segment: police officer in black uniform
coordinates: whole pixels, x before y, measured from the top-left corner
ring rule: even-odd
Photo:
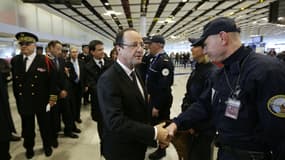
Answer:
[[[212,61],[218,61],[223,63],[225,66],[217,71],[202,94],[197,102],[191,105],[189,109],[174,119],[174,123],[172,123],[168,126],[169,134],[173,136],[175,129],[185,129],[192,128],[196,123],[204,120],[211,119],[215,126],[218,133],[216,144],[219,148],[218,155],[218,160],[285,160],[285,105],[285,76],[284,63],[270,57],[255,53],[250,49],[245,48],[241,43],[239,29],[231,18],[219,17],[208,23],[204,28],[202,36],[196,43],[203,42],[204,50]]]
[[[141,63],[137,66],[137,70],[138,70],[144,82],[146,81],[146,77],[150,63],[151,63],[153,56],[153,55],[149,53],[149,45],[151,41],[150,41],[149,37],[144,37],[143,39],[145,52],[142,59],[142,63]]]
[[[174,67],[172,62],[170,58],[164,50],[165,40],[161,35],[155,35],[150,38],[149,51],[154,56],[152,61],[149,67],[146,79],[147,90],[149,94],[150,100],[150,105],[152,109],[152,115],[153,123],[156,124],[162,121],[170,120],[170,109],[172,104],[173,98],[171,92],[171,86],[173,85],[174,73]],[[149,155],[149,159],[160,159],[166,155],[165,149],[159,148],[153,153]]]
[[[195,62],[195,68],[188,79],[186,87],[186,91],[181,108],[184,113],[193,103],[197,102],[201,94],[205,88],[205,84],[207,80],[213,72],[217,70],[217,66],[211,63],[207,55],[203,53],[202,43],[193,43],[198,40],[190,37],[189,40],[192,44],[191,50],[193,59]],[[184,159],[195,160],[210,160],[212,153],[212,146],[211,144],[215,135],[215,131],[213,126],[210,121],[203,121],[205,122],[198,123],[187,132],[187,140],[183,141],[186,145],[187,152]]]
[[[49,117],[49,113],[47,108],[53,107],[57,99],[56,91],[54,87],[55,78],[51,63],[47,57],[43,55],[37,55],[35,51],[36,47],[35,43],[39,40],[34,34],[26,32],[21,32],[16,34],[16,37],[18,41],[20,46],[21,54],[16,56],[12,58],[11,63],[12,69],[13,87],[14,95],[18,103],[17,103],[22,122],[22,136],[24,139],[24,146],[26,149],[26,157],[29,159],[34,156],[34,152],[33,148],[35,144],[34,140],[35,136],[35,116],[37,117],[37,121],[39,126],[41,136],[43,143],[43,148],[46,156],[50,156],[52,152],[50,140],[50,130],[51,126]]]
[[[12,120],[10,116],[9,117],[10,111],[8,99],[8,95],[6,85],[6,81],[5,83],[3,75],[4,76],[2,72],[0,72],[0,126],[1,130],[0,135],[0,155],[1,159],[5,160],[9,160],[11,157],[9,153],[10,143],[10,139],[13,127],[9,121],[11,121]]]

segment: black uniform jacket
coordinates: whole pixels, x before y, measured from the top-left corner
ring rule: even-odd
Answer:
[[[242,46],[234,53],[223,62],[224,67],[218,71],[212,79],[210,84],[201,95],[197,103],[194,104],[177,118],[173,120],[181,129],[190,128],[196,123],[211,117],[219,134],[218,141],[221,146],[226,145],[235,148],[252,151],[267,152],[272,151],[275,159],[281,160],[285,159],[285,113],[284,109],[285,95],[285,67],[283,63],[274,58],[267,56],[255,53],[250,50]],[[240,108],[237,119],[230,118],[224,115],[227,107],[227,100],[231,97],[232,89],[238,87],[239,88],[237,94],[236,99],[240,101]]]
[[[6,82],[3,81],[3,75],[0,71],[0,129],[1,127],[0,136],[0,142],[5,141],[9,141],[11,136],[12,128],[11,123],[8,122],[11,121],[12,121],[11,118],[8,113],[9,113],[9,109],[8,94],[5,85]]]
[[[16,55],[11,61],[12,68],[13,86],[14,95],[18,103],[18,109],[20,114],[33,114],[39,112],[45,112],[49,99],[51,95],[56,95],[55,85],[54,83],[56,82],[54,72],[51,61],[47,57],[43,55],[36,55],[32,63],[27,72],[24,71],[23,56],[21,55]]]
[[[144,158],[147,145],[152,145],[154,137],[154,130],[153,126],[149,125],[150,119],[150,108],[148,108],[147,101],[142,96],[139,90],[118,63],[116,61],[100,78],[97,85],[97,91],[99,102],[99,106],[102,113],[104,125],[103,132],[103,153],[106,159],[117,160],[143,160]],[[138,76],[141,84],[143,84],[142,79]],[[147,97],[145,91],[144,92],[144,97]]]

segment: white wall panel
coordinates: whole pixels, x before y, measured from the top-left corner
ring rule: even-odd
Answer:
[[[35,6],[31,4],[25,4],[24,3],[18,6],[18,25],[21,27],[28,28],[36,31],[38,29],[37,26],[37,11]]]
[[[48,12],[40,8],[37,8],[37,14],[38,12],[37,16],[38,30],[38,31],[46,33],[50,33],[51,35],[52,31],[51,14]]]

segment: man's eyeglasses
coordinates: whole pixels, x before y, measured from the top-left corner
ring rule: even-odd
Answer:
[[[34,42],[19,42],[20,47],[21,46],[25,46],[23,45],[28,46]]]
[[[120,45],[121,45],[134,48],[140,47],[144,48],[144,46],[145,46],[143,42],[138,42],[140,43],[135,42],[133,43],[128,44],[126,43],[120,43]]]

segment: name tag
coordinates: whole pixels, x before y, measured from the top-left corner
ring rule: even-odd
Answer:
[[[233,119],[238,119],[239,112],[240,108],[240,101],[235,99],[229,98],[227,102],[226,100],[226,104],[227,106],[225,112],[225,116]]]

